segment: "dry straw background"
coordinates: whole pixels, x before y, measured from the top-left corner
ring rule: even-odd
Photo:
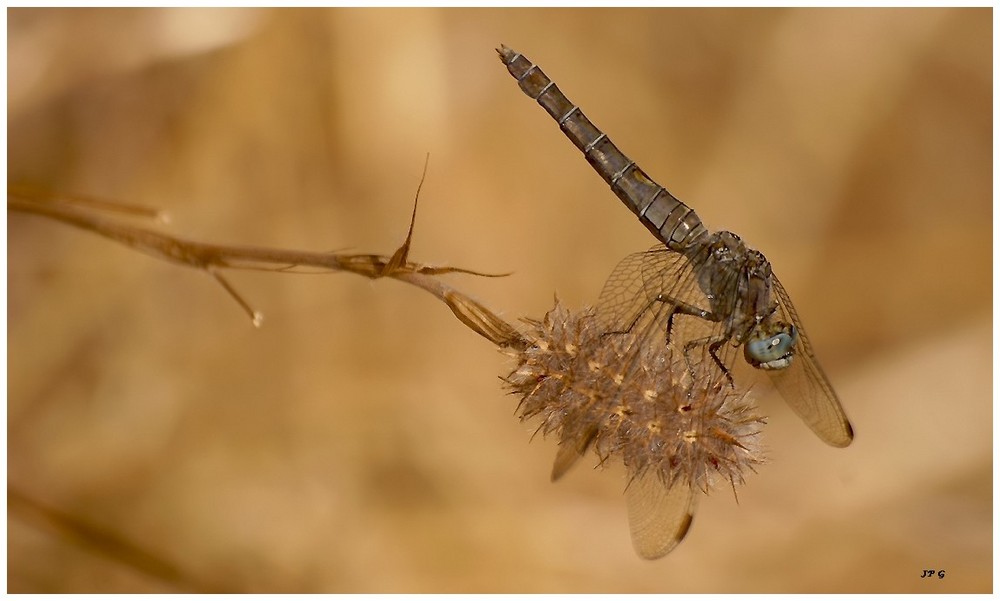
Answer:
[[[629,545],[621,471],[579,468],[555,486],[547,482],[555,442],[529,439],[534,426],[518,423],[497,379],[509,363],[427,294],[397,282],[354,277],[233,272],[231,279],[267,319],[258,331],[212,279],[38,217],[8,214],[8,586],[11,591],[642,592],[987,592],[992,590],[991,233],[991,12],[987,10],[12,10],[8,12],[8,180],[152,205],[170,212],[170,233],[212,242],[390,254],[403,237],[426,152],[431,156],[412,252],[414,260],[515,274],[499,281],[449,275],[450,281],[508,318],[543,315],[556,292],[572,308],[592,303],[617,260],[654,242],[538,107],[522,95],[492,51],[501,41],[533,58],[639,165],[695,208],[711,228],[733,230],[766,253],[795,302],[858,433],[854,445],[844,451],[823,446],[764,386],[756,392],[770,421],[765,434],[771,459],[738,495],[722,489],[702,503],[689,538],[671,555],[655,563],[637,559]],[[160,561],[112,554],[98,532],[130,541]],[[56,527],[39,503],[95,530],[85,534]],[[920,579],[924,569],[945,570],[945,578]]]

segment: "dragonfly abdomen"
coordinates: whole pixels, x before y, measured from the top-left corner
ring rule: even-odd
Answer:
[[[700,219],[694,211],[650,178],[583,114],[542,71],[527,58],[502,45],[498,54],[524,93],[536,101],[559,125],[561,130],[584,155],[586,159],[619,198],[657,238],[673,250],[684,250],[707,232]]]

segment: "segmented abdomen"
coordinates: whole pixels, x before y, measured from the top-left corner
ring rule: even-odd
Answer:
[[[596,172],[608,183],[612,190],[654,235],[670,248],[683,252],[696,240],[708,232],[694,211],[652,180],[632,161],[574,105],[542,71],[525,57],[503,45],[497,51],[501,59],[524,93],[539,103],[557,122],[564,133],[583,154]]]

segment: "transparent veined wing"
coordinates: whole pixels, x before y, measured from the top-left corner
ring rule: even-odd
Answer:
[[[629,484],[625,491],[630,529],[634,548],[639,555],[646,559],[656,559],[664,556],[674,549],[686,536],[691,526],[696,505],[695,491],[687,483],[677,480],[668,488],[655,470],[649,470],[635,477]]]
[[[595,425],[585,436],[578,440],[561,440],[557,452],[550,477],[551,481],[555,482],[561,478],[580,458],[584,456],[597,434],[597,429]]]
[[[738,346],[733,342],[716,349],[712,358],[708,358],[708,344],[727,338],[727,320],[719,316],[713,317],[698,315],[698,311],[711,312],[712,302],[699,284],[699,271],[706,268],[705,263],[692,262],[688,256],[662,246],[657,246],[647,251],[630,254],[618,264],[605,283],[597,305],[597,314],[606,332],[631,332],[638,344],[665,344],[668,338],[674,353],[682,353],[693,375],[696,370],[706,378],[728,377],[736,361]],[[727,280],[716,278],[722,296],[733,297],[737,291],[737,279]]]
[[[707,299],[699,287],[693,266],[685,256],[662,246],[657,246],[649,250],[630,254],[620,261],[606,281],[597,304],[598,314],[609,330],[620,331],[630,330],[633,325],[641,320],[643,315],[659,297],[674,299],[707,310]]]
[[[670,341],[677,350],[683,349],[686,342],[719,338],[726,326],[722,321],[698,316],[699,311],[710,312],[712,308],[710,301],[698,283],[698,270],[705,266],[692,263],[687,256],[659,245],[647,251],[630,254],[617,265],[603,287],[597,306],[598,315],[607,332],[646,332],[635,339],[649,343],[664,343],[669,328]]]
[[[771,380],[787,403],[821,440],[835,447],[845,447],[851,444],[854,435],[852,427],[832,386],[819,365],[810,342],[787,293],[778,280],[773,277],[772,288],[777,298],[781,319],[795,326],[798,332],[797,351],[790,365],[784,369],[768,371]]]

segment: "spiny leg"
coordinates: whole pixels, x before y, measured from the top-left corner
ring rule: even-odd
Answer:
[[[707,346],[709,355],[725,377],[730,387],[734,387],[734,381],[729,370],[718,356],[716,351],[728,341],[728,337],[724,335],[718,335],[714,336],[709,336],[689,341],[685,343],[683,351],[685,359],[692,382],[697,382],[694,368],[695,363],[692,359],[690,353],[695,347],[702,346]]]
[[[722,320],[719,317],[712,313],[701,309],[691,304],[662,295],[658,295],[658,298],[668,299],[663,302],[670,302],[674,307],[668,318],[666,328],[666,344],[670,345],[673,328],[673,321],[675,316],[679,314],[693,316],[711,322],[718,322]]]
[[[602,335],[623,334],[629,334],[642,317],[657,303],[662,303],[669,306],[665,336],[665,345],[670,346],[673,329],[674,317],[678,314],[692,316],[711,322],[720,322],[721,318],[710,312],[699,308],[689,303],[661,294],[653,298],[640,310],[624,329],[607,331]]]
[[[719,337],[721,338],[709,346],[709,353],[725,377],[731,389],[736,387],[730,371],[719,357],[717,353],[718,349],[728,342],[728,337]]]

